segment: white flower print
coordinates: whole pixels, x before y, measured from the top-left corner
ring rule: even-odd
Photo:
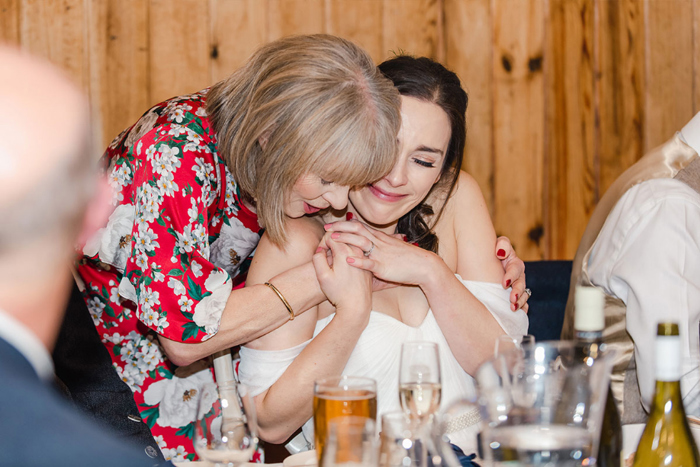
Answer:
[[[120,272],[124,272],[125,267],[131,245],[131,231],[133,226],[135,214],[134,206],[130,204],[124,204],[118,206],[110,216],[107,226],[101,229],[88,241],[83,249],[84,254],[91,257],[98,253],[99,260],[104,263],[109,264],[117,268]]]
[[[191,206],[188,210],[187,212],[189,217],[189,221],[190,223],[194,223],[198,218],[199,214],[199,208],[197,204],[197,201],[195,197],[190,198],[191,202]]]
[[[168,119],[177,123],[182,123],[185,117],[186,112],[192,109],[192,106],[186,104],[182,104],[174,107],[168,114]]]
[[[155,310],[151,309],[144,311],[141,315],[141,321],[149,327],[156,327],[158,323],[159,315]]]
[[[191,166],[193,171],[194,169],[196,178],[200,180],[203,184],[204,182],[209,181],[215,180],[214,171],[213,166],[200,157],[195,158],[195,165]]]
[[[196,242],[192,235],[191,226],[187,225],[184,229],[183,233],[177,232],[178,237],[177,244],[180,253],[190,253],[193,249],[196,243]]]
[[[202,270],[202,266],[197,262],[196,261],[192,261],[190,266],[191,270],[195,277],[201,277],[203,274]]]
[[[203,327],[209,338],[218,332],[221,316],[231,291],[231,280],[229,275],[224,272],[215,269],[210,274],[204,284],[207,291],[212,294],[204,298],[195,306],[195,310],[193,316],[193,320],[199,327]]]
[[[156,422],[159,426],[178,428],[185,426],[195,420],[198,396],[201,391],[203,399],[202,406],[208,411],[211,407],[215,399],[214,392],[210,389],[206,391],[207,386],[215,386],[210,370],[206,369],[185,378],[175,376],[171,379],[165,379],[152,383],[144,393],[144,402],[150,406],[159,404],[159,417]]]
[[[166,448],[161,450],[166,461],[179,462],[188,460],[185,458],[186,454],[185,447],[181,445],[176,448]]]
[[[180,306],[180,310],[183,311],[187,311],[187,312],[191,311],[192,305],[194,304],[193,300],[186,296],[182,296],[178,301],[178,305]]]
[[[152,144],[147,148],[145,152],[146,156],[146,160],[149,162],[152,162],[155,156],[157,150],[155,144]]]
[[[200,248],[208,244],[208,232],[202,224],[195,224],[192,231],[192,235],[195,240]]]
[[[208,116],[206,110],[204,106],[200,106],[195,113],[195,115],[201,118],[205,118]]]
[[[102,315],[105,308],[105,304],[97,297],[91,297],[87,302],[87,307],[92,318],[93,322],[96,326],[100,324]]]
[[[115,333],[111,335],[106,333],[102,335],[102,341],[106,343],[107,342],[109,342],[115,344],[119,344],[124,338],[119,333]]]
[[[144,253],[138,253],[136,257],[136,265],[143,271],[147,270],[148,264],[148,256]]]
[[[174,294],[179,295],[181,296],[186,294],[186,289],[183,283],[179,280],[171,277],[168,281],[168,287],[169,287],[173,290]]]
[[[173,197],[175,192],[179,191],[179,187],[175,182],[172,174],[167,174],[160,177],[157,181],[157,185],[161,192],[162,196],[166,196]]]
[[[227,271],[231,276],[235,276],[241,262],[247,258],[256,247],[260,238],[258,234],[246,228],[238,218],[230,218],[230,225],[224,224],[222,227],[219,238],[214,241],[211,245],[211,250],[210,261],[219,267]]]
[[[146,311],[151,309],[160,305],[159,292],[155,291],[148,287],[142,282],[140,285],[140,291],[139,302],[141,309]]]
[[[173,136],[177,136],[182,134],[186,134],[188,131],[187,127],[177,124],[172,124],[169,131],[168,132],[169,135]]]
[[[155,440],[159,448],[162,450],[167,447],[162,435],[157,435],[159,436],[154,436],[154,440]]]
[[[157,242],[158,236],[154,231],[145,224],[140,224],[136,232],[136,236],[134,239],[135,244],[138,251],[147,252],[152,252],[161,245]]]
[[[119,305],[121,304],[121,297],[119,296],[118,287],[112,287],[110,290],[110,294],[109,298],[110,302]]]

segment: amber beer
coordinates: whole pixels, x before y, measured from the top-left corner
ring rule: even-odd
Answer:
[[[376,392],[376,382],[369,378],[344,376],[339,378],[332,378],[316,381],[314,389],[314,419],[315,445],[320,467],[325,442],[328,434],[329,421],[335,418],[348,416],[369,418],[376,422],[377,403]]]

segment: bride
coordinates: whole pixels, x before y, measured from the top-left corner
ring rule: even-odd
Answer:
[[[290,222],[288,247],[280,249],[263,236],[248,274],[247,285],[264,283],[279,273],[313,259],[321,288],[329,300],[240,349],[239,379],[254,389],[261,439],[281,443],[312,417],[313,380],[345,374],[375,378],[378,384],[378,414],[399,409],[398,374],[401,343],[411,340],[427,340],[439,343],[443,406],[474,393],[472,374],[491,355],[496,337],[505,333],[514,336],[527,334],[528,319],[521,307],[528,295],[502,288],[504,270],[492,251],[497,238],[482,195],[476,181],[460,169],[465,141],[465,117],[467,98],[456,75],[430,59],[400,56],[382,63],[378,68],[394,82],[402,97],[402,126],[398,136],[401,150],[397,163],[387,176],[368,186],[351,191],[347,213],[327,214],[322,221],[310,216]],[[447,436],[466,453],[475,451],[476,426],[466,423]]]

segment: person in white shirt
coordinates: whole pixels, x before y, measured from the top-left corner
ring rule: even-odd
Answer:
[[[700,113],[668,142],[646,155],[617,179],[600,202],[590,221],[574,261],[572,283],[598,286],[606,295],[606,319],[605,340],[618,351],[613,377],[613,391],[621,412],[623,425],[641,424],[645,421],[654,391],[654,338],[658,321],[679,321],[683,352],[683,376],[681,382],[686,412],[690,415],[700,416],[700,396],[698,363],[700,359],[699,327],[700,321],[700,157]],[[573,293],[570,292],[562,338],[570,338],[573,330]]]
[[[153,465],[152,459],[130,445],[123,445],[73,408],[53,387],[54,373],[50,352],[55,343],[72,280],[70,265],[73,259],[73,245],[91,233],[109,215],[109,190],[105,181],[96,192],[96,178],[89,148],[90,131],[88,106],[80,92],[53,67],[9,48],[0,47],[0,157],[0,306],[0,461],[0,465],[25,466],[45,465],[64,466],[88,465],[123,466]]]

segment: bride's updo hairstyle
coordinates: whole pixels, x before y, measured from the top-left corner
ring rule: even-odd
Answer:
[[[311,173],[342,186],[364,185],[385,176],[394,165],[398,151],[397,136],[401,124],[399,95],[392,83],[381,74],[365,50],[347,40],[329,35],[288,36],[258,48],[246,64],[229,77],[213,86],[207,96],[206,110],[217,137],[218,149],[243,196],[255,203],[259,222],[266,230],[272,242],[280,246],[285,242],[285,201],[299,177]]]
[[[422,248],[435,252],[438,250],[438,238],[432,230],[442,214],[445,204],[454,190],[462,163],[466,136],[465,115],[468,102],[468,96],[461,86],[460,81],[456,74],[448,70],[442,65],[425,57],[418,58],[402,55],[386,61],[378,66],[381,72],[394,83],[400,94],[438,105],[446,114],[451,124],[451,135],[438,182],[434,185],[427,199],[441,199],[437,212],[425,200],[399,219],[396,231],[407,236],[409,242],[415,242]]]

